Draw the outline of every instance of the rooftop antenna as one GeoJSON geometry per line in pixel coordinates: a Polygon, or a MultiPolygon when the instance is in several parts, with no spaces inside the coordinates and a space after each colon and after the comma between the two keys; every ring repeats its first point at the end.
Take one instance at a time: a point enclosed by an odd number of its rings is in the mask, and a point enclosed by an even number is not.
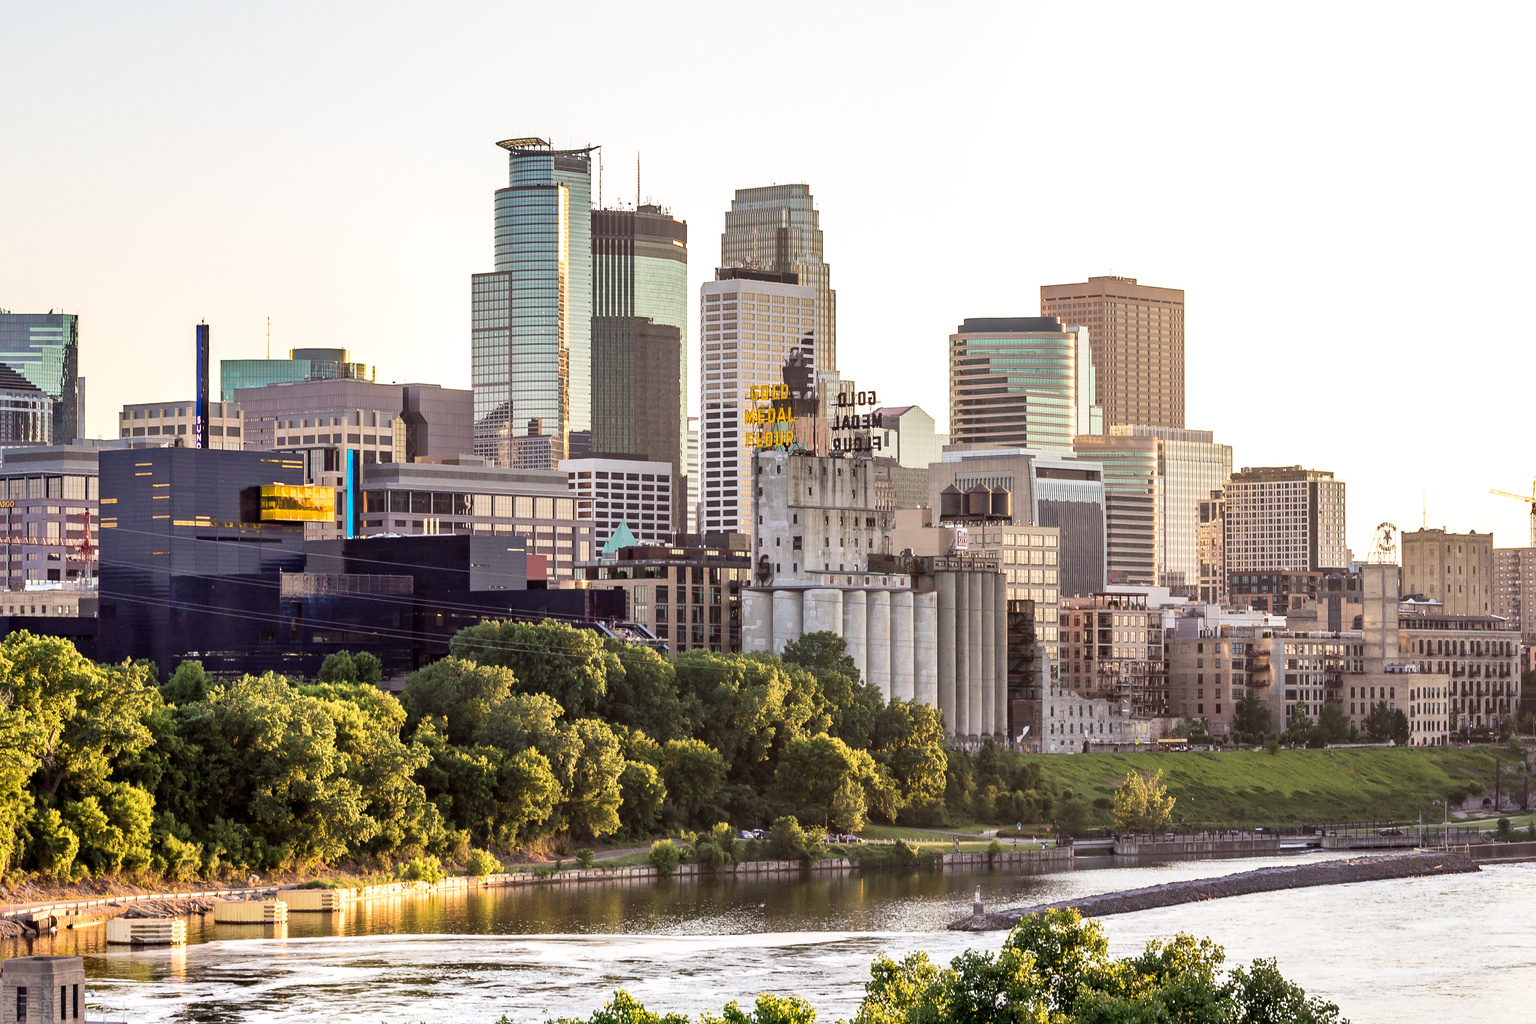
{"type": "Polygon", "coordinates": [[[603,202],[603,171],[602,154],[599,150],[599,209],[605,208],[603,202]]]}
{"type": "Polygon", "coordinates": [[[266,342],[266,358],[270,361],[270,339],[271,318],[269,314],[267,317],[266,342]]]}
{"type": "Polygon", "coordinates": [[[641,170],[640,155],[637,151],[636,168],[636,193],[635,208],[637,211],[640,204],[641,188],[641,170]]]}

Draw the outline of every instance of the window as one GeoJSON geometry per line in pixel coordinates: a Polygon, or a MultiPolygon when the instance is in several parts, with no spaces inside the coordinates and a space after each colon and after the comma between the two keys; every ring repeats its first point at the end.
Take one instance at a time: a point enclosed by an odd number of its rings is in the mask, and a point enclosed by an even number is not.
{"type": "Polygon", "coordinates": [[[16,1014],[15,1021],[24,1023],[27,1019],[27,1003],[28,989],[24,986],[18,986],[16,990],[16,1014]]]}

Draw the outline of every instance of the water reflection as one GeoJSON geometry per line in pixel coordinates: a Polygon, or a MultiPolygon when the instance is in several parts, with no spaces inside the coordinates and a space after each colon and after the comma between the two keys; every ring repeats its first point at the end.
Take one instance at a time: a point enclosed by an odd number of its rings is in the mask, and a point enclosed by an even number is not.
{"type": "MultiPolygon", "coordinates": [[[[139,950],[105,946],[103,928],[72,931],[3,952],[85,954],[96,997],[91,1010],[132,1022],[295,1020],[492,1022],[503,1013],[530,1024],[558,1015],[587,1015],[618,986],[659,1008],[696,1013],[767,990],[803,994],[828,1022],[853,1014],[875,952],[903,953],[920,947],[945,960],[967,947],[996,948],[1003,936],[949,933],[942,926],[968,910],[978,885],[990,907],[1039,902],[1294,861],[1278,857],[1217,864],[1194,861],[1033,876],[1002,872],[821,875],[799,879],[713,879],[489,890],[372,901],[341,914],[291,914],[286,930],[214,924],[210,915],[190,920],[188,948],[139,950]]],[[[1353,973],[1366,969],[1418,998],[1436,995],[1416,963],[1432,960],[1475,990],[1499,990],[1499,972],[1530,966],[1536,931],[1531,915],[1509,914],[1493,955],[1479,943],[1446,943],[1444,936],[1485,928],[1471,908],[1512,891],[1536,900],[1536,865],[1506,865],[1470,875],[1272,893],[1105,919],[1118,953],[1137,948],[1147,935],[1187,930],[1226,942],[1237,961],[1270,954],[1311,991],[1335,993],[1355,1021],[1421,1019],[1422,1006],[1400,1005],[1395,1017],[1375,1013],[1376,996],[1353,973]]],[[[1501,1020],[1499,1008],[1476,998],[1481,1021],[1501,1020]]],[[[1522,986],[1536,971],[1508,976],[1522,986]]]]}

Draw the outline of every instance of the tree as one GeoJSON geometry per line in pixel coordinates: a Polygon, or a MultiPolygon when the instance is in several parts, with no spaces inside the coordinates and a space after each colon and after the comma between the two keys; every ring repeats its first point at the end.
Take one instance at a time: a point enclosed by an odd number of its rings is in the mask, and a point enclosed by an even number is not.
{"type": "Polygon", "coordinates": [[[696,699],[699,710],[694,736],[721,754],[726,764],[728,781],[750,785],[760,791],[769,788],[777,754],[789,741],[825,730],[828,719],[820,706],[815,677],[795,666],[788,669],[775,657],[765,654],[723,654],[696,649],[680,653],[675,660],[680,697],[696,699]]]}
{"type": "Polygon", "coordinates": [[[445,724],[445,735],[450,742],[461,745],[470,743],[489,707],[512,693],[517,681],[515,674],[507,667],[482,664],[450,656],[427,666],[408,677],[401,699],[408,712],[407,730],[414,731],[418,723],[427,718],[440,718],[445,724]]]}
{"type": "Polygon", "coordinates": [[[1114,791],[1113,817],[1116,827],[1123,831],[1139,833],[1152,833],[1164,831],[1170,823],[1176,798],[1168,796],[1160,769],[1152,773],[1128,772],[1121,784],[1114,791]]]}
{"type": "Polygon", "coordinates": [[[1336,702],[1324,703],[1319,716],[1318,726],[1326,743],[1342,743],[1348,738],[1350,723],[1342,705],[1336,702]]]}
{"type": "Polygon", "coordinates": [[[780,761],[772,793],[773,797],[785,812],[805,820],[820,820],[846,832],[862,830],[869,805],[878,800],[890,801],[892,788],[889,779],[880,770],[867,752],[854,750],[841,740],[824,733],[793,741],[786,746],[780,761]]]}
{"type": "Polygon", "coordinates": [[[601,716],[611,724],[639,730],[660,741],[685,737],[690,733],[694,707],[679,698],[675,670],[671,662],[650,648],[609,640],[609,649],[616,657],[618,665],[609,667],[605,694],[600,704],[601,716]]]}
{"type": "Polygon", "coordinates": [[[619,778],[621,804],[618,812],[622,827],[633,837],[645,836],[654,830],[667,795],[667,789],[655,767],[643,761],[627,760],[619,778]]]}
{"type": "Polygon", "coordinates": [[[516,675],[515,692],[547,695],[556,699],[572,720],[596,713],[604,696],[609,668],[618,666],[618,658],[607,650],[597,632],[550,620],[534,624],[512,621],[485,623],[461,630],[450,642],[450,655],[477,663],[511,668],[516,675]]]}
{"type": "Polygon", "coordinates": [[[1234,705],[1233,727],[1238,734],[1258,738],[1270,733],[1273,728],[1271,712],[1253,691],[1249,691],[1234,705]]]}
{"type": "Polygon", "coordinates": [[[618,811],[623,799],[619,780],[626,765],[617,738],[604,722],[594,719],[579,719],[563,732],[568,742],[565,746],[568,756],[551,762],[564,791],[564,799],[561,804],[564,825],[575,835],[596,837],[615,833],[620,825],[618,811]]]}
{"type": "Polygon", "coordinates": [[[1410,743],[1411,737],[1410,724],[1405,712],[1400,708],[1393,710],[1390,721],[1390,737],[1396,746],[1406,746],[1410,743]]]}
{"type": "Polygon", "coordinates": [[[369,652],[359,652],[355,654],[344,651],[328,655],[323,662],[318,674],[319,681],[324,682],[361,683],[375,686],[382,681],[382,666],[378,658],[369,652]]]}
{"type": "Polygon", "coordinates": [[[1364,721],[1365,730],[1367,735],[1372,742],[1379,743],[1387,741],[1392,736],[1393,717],[1387,701],[1383,700],[1372,706],[1364,721]]]}
{"type": "Polygon", "coordinates": [[[726,769],[724,760],[719,753],[700,740],[671,740],[662,746],[662,777],[666,797],[665,814],[668,819],[682,825],[702,826],[719,818],[715,802],[716,795],[725,783],[726,769]]]}
{"type": "Polygon", "coordinates": [[[804,634],[786,645],[781,658],[787,664],[800,665],[819,677],[823,675],[840,675],[856,683],[860,681],[860,673],[843,637],[831,631],[818,631],[804,634]]]}

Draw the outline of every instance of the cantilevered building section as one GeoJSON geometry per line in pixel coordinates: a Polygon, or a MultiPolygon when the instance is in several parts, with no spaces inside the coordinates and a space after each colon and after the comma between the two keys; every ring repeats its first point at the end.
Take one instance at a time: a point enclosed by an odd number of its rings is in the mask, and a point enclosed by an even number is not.
{"type": "Polygon", "coordinates": [[[1041,286],[1041,315],[1057,317],[1066,323],[1083,325],[1089,330],[1097,376],[1096,400],[1103,409],[1106,426],[1141,425],[1182,428],[1185,424],[1184,290],[1142,286],[1132,277],[1092,277],[1085,283],[1041,286]]]}
{"type": "Polygon", "coordinates": [[[1055,317],[967,318],[950,338],[949,354],[950,436],[951,444],[1072,451],[1074,436],[1102,433],[1102,416],[1093,401],[1095,370],[1086,330],[1065,326],[1055,317]]]}
{"type": "Polygon", "coordinates": [[[472,276],[472,382],[475,398],[475,452],[500,466],[514,466],[521,452],[537,447],[543,460],[564,458],[569,432],[591,430],[591,323],[592,315],[591,154],[596,147],[557,151],[542,139],[524,138],[497,143],[509,152],[509,186],[495,192],[495,271],[472,276]],[[548,437],[546,446],[518,445],[517,438],[548,437]]]}
{"type": "Polygon", "coordinates": [[[725,229],[721,238],[721,267],[795,273],[798,283],[813,289],[816,306],[814,365],[821,373],[836,372],[836,292],[830,287],[830,268],[824,259],[823,238],[814,199],[805,183],[743,189],[737,190],[725,219],[725,229]]]}

